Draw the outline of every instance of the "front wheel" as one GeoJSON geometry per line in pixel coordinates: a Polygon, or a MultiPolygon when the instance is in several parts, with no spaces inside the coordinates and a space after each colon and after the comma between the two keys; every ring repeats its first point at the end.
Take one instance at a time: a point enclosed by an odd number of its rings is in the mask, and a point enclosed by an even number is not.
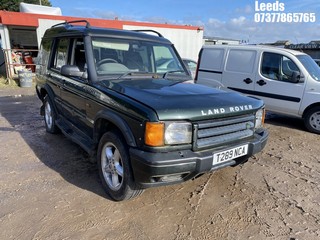
{"type": "Polygon", "coordinates": [[[133,176],[130,164],[130,161],[127,149],[127,146],[119,133],[115,132],[106,132],[102,137],[99,144],[97,158],[99,173],[101,180],[106,192],[113,200],[118,201],[127,200],[133,198],[142,194],[143,190],[134,183],[133,176]]]}
{"type": "Polygon", "coordinates": [[[309,109],[304,118],[304,122],[307,129],[311,132],[315,133],[320,134],[320,107],[315,107],[311,109],[309,109]]]}

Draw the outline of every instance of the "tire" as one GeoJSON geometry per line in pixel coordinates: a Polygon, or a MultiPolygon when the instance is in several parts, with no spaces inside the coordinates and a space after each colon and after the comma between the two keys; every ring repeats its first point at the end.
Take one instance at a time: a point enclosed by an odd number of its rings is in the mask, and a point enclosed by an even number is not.
{"type": "Polygon", "coordinates": [[[44,102],[44,119],[45,123],[46,131],[53,134],[58,133],[59,131],[58,127],[56,125],[56,114],[54,110],[53,105],[47,94],[47,96],[44,99],[43,104],[44,102]]]}
{"type": "Polygon", "coordinates": [[[307,129],[311,132],[315,133],[320,134],[320,107],[318,106],[319,107],[315,107],[307,111],[307,112],[304,118],[304,123],[307,129]]]}
{"type": "Polygon", "coordinates": [[[133,176],[130,163],[130,159],[128,153],[127,146],[119,133],[115,132],[106,132],[102,137],[99,143],[98,151],[97,155],[97,159],[99,174],[104,188],[107,193],[113,200],[118,201],[127,200],[138,196],[142,194],[143,190],[134,183],[133,176]]]}

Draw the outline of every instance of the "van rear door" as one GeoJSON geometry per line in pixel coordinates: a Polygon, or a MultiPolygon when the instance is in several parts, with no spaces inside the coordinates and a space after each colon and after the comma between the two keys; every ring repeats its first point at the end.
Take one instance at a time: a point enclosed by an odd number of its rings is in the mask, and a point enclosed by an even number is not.
{"type": "Polygon", "coordinates": [[[212,87],[221,87],[222,76],[223,72],[224,60],[226,50],[223,48],[213,48],[210,46],[206,47],[204,46],[201,50],[199,54],[198,64],[196,74],[195,81],[196,83],[212,87]]]}

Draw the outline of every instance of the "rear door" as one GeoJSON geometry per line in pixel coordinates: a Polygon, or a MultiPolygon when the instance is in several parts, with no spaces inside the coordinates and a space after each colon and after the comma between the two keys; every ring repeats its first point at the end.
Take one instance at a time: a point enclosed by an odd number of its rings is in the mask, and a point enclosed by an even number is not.
{"type": "Polygon", "coordinates": [[[86,109],[87,97],[86,90],[88,87],[88,82],[86,78],[85,79],[87,69],[86,58],[85,53],[84,42],[83,38],[69,38],[69,56],[67,64],[77,66],[82,73],[83,71],[83,77],[70,77],[62,76],[63,80],[63,85],[61,91],[61,95],[62,103],[64,110],[64,115],[66,119],[70,122],[77,128],[86,134],[92,137],[92,129],[90,124],[86,116],[86,109]]]}
{"type": "MultiPolygon", "coordinates": [[[[58,114],[62,114],[63,112],[62,102],[61,97],[61,91],[63,84],[63,78],[60,74],[60,70],[63,65],[67,64],[68,58],[68,49],[69,43],[68,39],[58,38],[54,41],[53,53],[52,51],[52,57],[49,63],[49,69],[46,75],[47,81],[47,82],[52,90],[53,91],[55,104],[58,110],[58,114]]],[[[46,47],[44,43],[44,48],[46,47]]]]}

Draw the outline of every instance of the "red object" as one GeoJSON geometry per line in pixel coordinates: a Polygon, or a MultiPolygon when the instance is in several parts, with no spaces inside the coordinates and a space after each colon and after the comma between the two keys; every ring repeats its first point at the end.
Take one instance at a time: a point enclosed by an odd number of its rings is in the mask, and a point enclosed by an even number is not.
{"type": "Polygon", "coordinates": [[[24,58],[23,59],[26,64],[27,64],[26,67],[31,69],[33,73],[34,71],[35,73],[35,65],[27,65],[29,64],[33,64],[33,60],[31,56],[30,55],[26,55],[22,57],[24,58]]]}

